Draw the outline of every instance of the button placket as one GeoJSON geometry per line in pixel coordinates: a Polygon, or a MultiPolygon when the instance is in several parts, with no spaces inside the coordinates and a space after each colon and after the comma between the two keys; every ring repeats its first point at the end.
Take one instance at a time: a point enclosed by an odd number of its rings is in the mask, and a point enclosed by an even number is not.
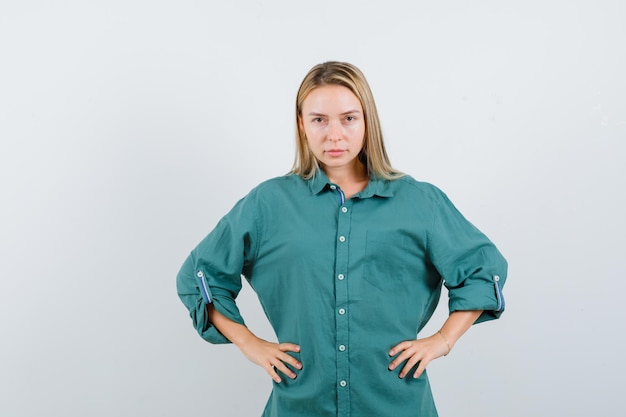
{"type": "MultiPolygon", "coordinates": [[[[350,247],[350,238],[351,216],[353,200],[346,200],[341,202],[338,207],[335,276],[335,302],[337,318],[335,322],[336,327],[337,365],[337,379],[338,389],[337,396],[339,415],[344,415],[350,407],[350,389],[344,389],[348,386],[350,374],[349,369],[349,319],[348,272],[348,263],[350,247]]],[[[342,192],[338,188],[337,191],[342,192]]]]}

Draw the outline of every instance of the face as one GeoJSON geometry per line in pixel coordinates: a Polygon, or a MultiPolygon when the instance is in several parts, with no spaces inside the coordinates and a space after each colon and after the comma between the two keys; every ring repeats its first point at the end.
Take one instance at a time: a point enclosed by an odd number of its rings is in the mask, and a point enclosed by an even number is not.
{"type": "Polygon", "coordinates": [[[363,147],[365,131],[365,121],[362,107],[358,98],[347,87],[336,85],[326,85],[313,90],[307,95],[302,104],[302,109],[299,121],[300,128],[305,132],[310,149],[320,163],[321,167],[328,173],[328,170],[357,169],[360,163],[357,157],[363,147]]]}

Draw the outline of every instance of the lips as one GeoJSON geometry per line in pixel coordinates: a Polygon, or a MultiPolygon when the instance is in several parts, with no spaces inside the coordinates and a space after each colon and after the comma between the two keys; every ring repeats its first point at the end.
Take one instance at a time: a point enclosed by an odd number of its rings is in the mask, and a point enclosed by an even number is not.
{"type": "Polygon", "coordinates": [[[338,149],[331,149],[324,152],[331,157],[335,157],[342,156],[346,151],[347,150],[338,149]]]}

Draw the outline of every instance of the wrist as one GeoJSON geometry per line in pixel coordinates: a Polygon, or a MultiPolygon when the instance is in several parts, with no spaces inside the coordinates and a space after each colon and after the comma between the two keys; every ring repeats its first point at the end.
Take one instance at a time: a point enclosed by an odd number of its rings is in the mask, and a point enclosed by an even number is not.
{"type": "Polygon", "coordinates": [[[259,338],[255,335],[245,326],[241,325],[241,327],[232,335],[231,342],[235,345],[241,350],[243,350],[250,345],[259,340],[259,338]]]}
{"type": "Polygon", "coordinates": [[[446,345],[447,349],[447,353],[444,354],[444,356],[446,356],[450,353],[451,349],[451,344],[450,346],[449,340],[442,332],[440,329],[437,333],[439,334],[444,341],[446,345]]]}

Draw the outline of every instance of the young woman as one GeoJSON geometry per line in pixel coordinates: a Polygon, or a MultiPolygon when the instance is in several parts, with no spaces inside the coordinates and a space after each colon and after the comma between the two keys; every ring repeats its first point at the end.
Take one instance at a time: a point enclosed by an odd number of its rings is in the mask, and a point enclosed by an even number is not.
{"type": "Polygon", "coordinates": [[[490,240],[465,219],[439,189],[392,169],[386,152],[373,96],[364,76],[354,65],[338,62],[327,62],[313,67],[300,85],[296,101],[297,155],[292,171],[287,175],[264,182],[239,201],[187,258],[177,278],[178,292],[202,338],[212,343],[234,343],[248,359],[264,368],[275,382],[263,416],[357,416],[419,417],[437,415],[425,369],[431,360],[447,355],[471,324],[498,318],[505,309],[501,291],[508,264],[490,240]],[[279,342],[261,340],[246,327],[235,302],[244,276],[257,294],[279,342]],[[436,334],[416,339],[436,308],[443,284],[449,291],[450,315],[436,334]]]}

